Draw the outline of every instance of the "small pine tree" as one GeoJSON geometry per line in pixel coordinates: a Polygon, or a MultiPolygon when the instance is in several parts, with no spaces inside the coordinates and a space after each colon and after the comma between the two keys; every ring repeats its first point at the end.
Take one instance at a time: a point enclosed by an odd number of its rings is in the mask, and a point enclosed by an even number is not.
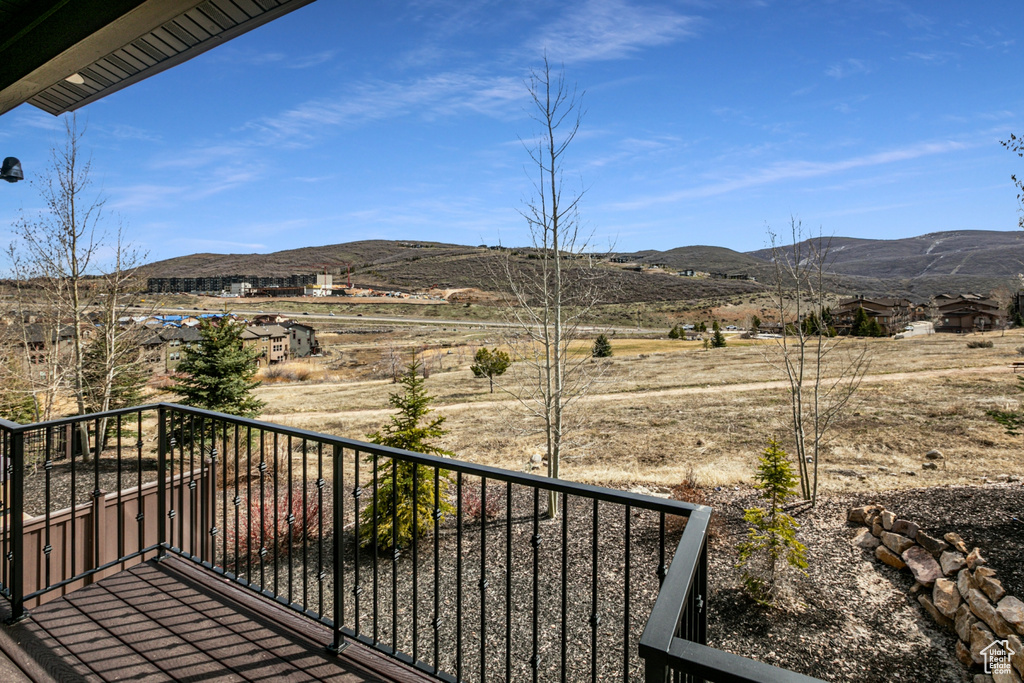
{"type": "Polygon", "coordinates": [[[668,339],[679,339],[680,335],[679,326],[677,325],[672,327],[668,334],[668,339]]]}
{"type": "Polygon", "coordinates": [[[867,336],[876,337],[882,337],[886,335],[884,329],[876,318],[872,318],[868,325],[867,332],[867,336]]]}
{"type": "Polygon", "coordinates": [[[717,321],[713,321],[713,333],[711,346],[714,348],[723,348],[727,346],[726,340],[723,333],[721,331],[720,325],[717,321]]]}
{"type": "Polygon", "coordinates": [[[474,357],[474,363],[470,368],[476,378],[487,377],[490,381],[490,392],[493,393],[494,377],[502,375],[509,367],[512,361],[508,353],[497,349],[491,351],[485,348],[480,348],[476,353],[474,357]]]}
{"type": "MultiPolygon", "coordinates": [[[[427,534],[433,523],[435,492],[433,468],[402,460],[388,459],[382,464],[378,461],[376,517],[373,505],[368,505],[361,513],[361,541],[364,546],[373,547],[375,529],[377,550],[384,551],[408,547],[414,538],[427,534]],[[413,507],[418,508],[415,534],[413,527],[413,507]],[[416,477],[416,491],[413,490],[414,470],[416,477]]],[[[389,404],[398,411],[382,429],[367,436],[372,443],[432,455],[451,456],[455,455],[430,442],[449,433],[442,426],[446,417],[439,416],[421,424],[432,410],[428,407],[433,399],[426,391],[424,379],[419,376],[420,364],[414,360],[399,380],[404,391],[390,395],[389,404]]],[[[441,469],[438,480],[438,512],[442,518],[454,510],[446,498],[450,481],[448,472],[441,469]]]]}
{"type": "Polygon", "coordinates": [[[592,356],[596,358],[603,358],[610,357],[614,354],[610,342],[605,334],[599,334],[595,340],[592,351],[592,356]]]}
{"type": "Polygon", "coordinates": [[[855,313],[853,322],[850,331],[850,336],[870,336],[870,324],[871,320],[867,314],[866,310],[862,307],[858,307],[855,313]]]}
{"type": "Polygon", "coordinates": [[[255,348],[245,349],[241,337],[244,326],[224,318],[217,325],[203,320],[198,329],[201,336],[200,342],[185,348],[184,355],[176,370],[180,376],[170,390],[182,397],[181,404],[246,417],[257,417],[265,404],[250,393],[261,383],[254,379],[257,369],[255,348]]]}
{"type": "Polygon", "coordinates": [[[701,333],[706,333],[707,331],[707,327],[706,323],[702,321],[699,325],[698,331],[701,333]]]}
{"type": "Polygon", "coordinates": [[[744,519],[749,525],[748,540],[739,545],[739,562],[737,566],[743,568],[743,585],[754,600],[766,605],[776,604],[785,589],[788,570],[792,569],[803,573],[808,566],[805,546],[796,539],[796,530],[799,526],[793,518],[784,512],[784,505],[795,496],[798,480],[785,452],[775,439],[770,439],[760,459],[754,486],[759,490],[767,508],[750,508],[744,510],[744,519]]]}
{"type": "Polygon", "coordinates": [[[762,321],[757,315],[753,315],[751,319],[750,325],[751,331],[755,334],[757,334],[762,321]]]}

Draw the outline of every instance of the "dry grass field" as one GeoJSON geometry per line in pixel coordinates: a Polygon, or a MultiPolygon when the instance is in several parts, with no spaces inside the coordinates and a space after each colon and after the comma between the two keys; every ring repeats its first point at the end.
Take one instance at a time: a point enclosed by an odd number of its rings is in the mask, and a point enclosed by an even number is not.
{"type": "MultiPolygon", "coordinates": [[[[703,485],[726,486],[749,482],[759,452],[770,435],[787,442],[788,389],[771,361],[777,357],[776,341],[737,341],[724,349],[704,350],[698,342],[613,338],[614,358],[590,363],[604,372],[574,411],[585,418],[573,436],[577,444],[562,463],[563,476],[574,480],[619,486],[669,487],[692,475],[703,485]]],[[[1024,345],[1024,333],[986,334],[992,349],[967,349],[967,337],[936,335],[899,340],[850,340],[849,348],[867,343],[872,366],[844,419],[831,433],[820,466],[821,487],[833,491],[870,491],[944,484],[978,483],[985,478],[1024,474],[1024,444],[986,416],[987,409],[1018,406],[1022,397],[1009,363],[1020,357],[1015,348],[1024,345]],[[937,470],[923,470],[924,454],[936,448],[945,455],[937,470]]],[[[543,451],[543,438],[516,399],[500,389],[489,394],[487,381],[474,378],[469,369],[473,348],[498,343],[480,333],[409,327],[380,334],[334,335],[328,342],[330,354],[299,374],[305,381],[276,378],[257,391],[267,405],[263,419],[361,440],[389,417],[388,396],[396,388],[389,379],[367,379],[367,369],[389,347],[408,359],[413,348],[425,349],[431,372],[426,385],[451,432],[443,444],[463,459],[518,470],[527,469],[530,456],[543,451]],[[349,373],[338,369],[339,358],[347,360],[349,373]]]]}

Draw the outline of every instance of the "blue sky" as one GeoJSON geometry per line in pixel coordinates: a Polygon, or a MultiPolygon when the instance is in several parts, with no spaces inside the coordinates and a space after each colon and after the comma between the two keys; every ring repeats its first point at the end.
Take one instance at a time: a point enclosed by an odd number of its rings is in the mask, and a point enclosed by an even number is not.
{"type": "MultiPolygon", "coordinates": [[[[260,252],[365,239],[416,239],[473,244],[526,244],[529,235],[518,211],[531,194],[528,159],[520,141],[534,136],[523,77],[547,54],[584,93],[584,124],[566,159],[566,189],[586,188],[580,214],[597,245],[622,251],[708,244],[746,251],[765,246],[767,225],[782,231],[793,214],[813,229],[845,237],[898,238],[947,229],[1015,230],[1018,208],[1009,175],[1024,173],[1024,162],[1000,147],[999,140],[1024,132],[1024,91],[1020,84],[1024,19],[1017,0],[976,3],[867,0],[633,2],[628,0],[589,0],[571,3],[446,0],[358,3],[321,0],[205,54],[82,109],[95,179],[134,241],[156,259],[197,252],[260,252]]],[[[25,105],[0,118],[0,154],[20,156],[27,175],[40,171],[60,120],[25,105]]],[[[0,187],[0,241],[19,211],[41,206],[28,182],[0,187]]]]}

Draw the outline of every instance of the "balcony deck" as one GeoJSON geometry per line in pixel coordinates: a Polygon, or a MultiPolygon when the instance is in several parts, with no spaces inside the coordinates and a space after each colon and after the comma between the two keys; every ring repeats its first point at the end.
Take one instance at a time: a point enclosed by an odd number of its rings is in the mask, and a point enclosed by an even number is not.
{"type": "Polygon", "coordinates": [[[349,683],[428,680],[426,676],[354,642],[339,655],[332,655],[323,648],[333,637],[330,631],[172,557],[159,563],[151,561],[123,571],[31,611],[29,618],[5,630],[16,647],[10,658],[34,680],[46,676],[55,680],[113,681],[117,680],[178,681],[329,681],[349,683]]]}

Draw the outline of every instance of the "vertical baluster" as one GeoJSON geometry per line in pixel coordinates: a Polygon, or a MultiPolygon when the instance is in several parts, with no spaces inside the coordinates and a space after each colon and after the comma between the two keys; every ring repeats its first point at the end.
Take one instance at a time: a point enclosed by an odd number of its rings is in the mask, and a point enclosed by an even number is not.
{"type": "MultiPolygon", "coordinates": [[[[400,552],[398,546],[397,508],[398,504],[398,476],[399,462],[397,458],[391,457],[392,478],[391,521],[392,561],[391,565],[392,579],[392,611],[391,615],[392,627],[391,632],[392,654],[397,653],[398,643],[398,560],[400,552]]],[[[414,508],[416,503],[414,498],[414,508]]]]}
{"type": "Polygon", "coordinates": [[[11,622],[20,621],[24,616],[23,596],[24,592],[24,527],[23,523],[24,505],[24,451],[25,431],[10,434],[8,457],[8,491],[10,499],[8,503],[8,523],[6,527],[10,539],[9,554],[10,570],[11,622]]]}
{"type": "Polygon", "coordinates": [[[136,415],[137,432],[136,437],[137,463],[137,476],[136,499],[137,515],[136,513],[138,546],[135,550],[140,551],[146,547],[145,537],[144,508],[142,488],[143,482],[143,441],[142,428],[143,414],[141,410],[136,415]]]}
{"type": "Polygon", "coordinates": [[[261,428],[259,432],[260,444],[259,481],[259,544],[260,587],[266,589],[266,559],[268,552],[266,545],[266,521],[265,517],[267,513],[266,506],[266,471],[267,467],[265,454],[266,432],[261,428]]]}
{"type": "Polygon", "coordinates": [[[379,640],[378,623],[379,597],[378,572],[379,524],[378,491],[378,478],[379,462],[378,453],[373,453],[372,458],[373,467],[372,474],[372,542],[373,546],[371,551],[372,573],[372,640],[375,646],[379,640]]]}
{"type": "Polygon", "coordinates": [[[178,545],[181,551],[185,550],[186,541],[184,524],[185,518],[185,414],[176,411],[178,428],[178,464],[179,474],[177,483],[178,495],[178,506],[176,512],[178,520],[178,545]]]}
{"type": "Polygon", "coordinates": [[[623,630],[623,682],[628,683],[630,678],[630,651],[631,591],[631,513],[632,509],[630,505],[626,505],[624,510],[625,518],[624,547],[624,607],[623,630]]]}
{"type": "Polygon", "coordinates": [[[307,512],[308,508],[308,439],[302,438],[302,477],[301,481],[302,491],[302,518],[303,522],[301,531],[302,547],[302,605],[304,610],[308,608],[308,575],[308,551],[309,541],[307,512]]]}
{"type": "Polygon", "coordinates": [[[486,627],[487,623],[486,600],[487,583],[486,576],[486,533],[487,511],[487,481],[486,477],[481,477],[481,504],[480,527],[480,578],[479,582],[480,596],[480,679],[481,683],[486,682],[486,627]]]}
{"type": "MultiPolygon", "coordinates": [[[[100,481],[100,463],[102,447],[102,436],[100,432],[100,424],[98,419],[94,419],[93,423],[94,431],[94,450],[93,454],[94,472],[94,486],[93,490],[94,510],[99,509],[105,512],[103,507],[98,504],[102,495],[100,481]]],[[[97,541],[100,537],[101,520],[102,512],[92,515],[93,519],[93,568],[99,567],[101,563],[101,547],[97,541]]]]}
{"type": "Polygon", "coordinates": [[[357,636],[361,634],[361,594],[362,590],[360,582],[360,548],[361,542],[359,502],[362,492],[360,484],[360,451],[354,450],[354,474],[353,489],[354,537],[353,549],[354,553],[354,583],[353,587],[354,603],[354,618],[355,626],[354,630],[357,636]]]}
{"type": "Polygon", "coordinates": [[[414,463],[412,473],[412,487],[414,504],[412,514],[413,537],[412,542],[412,657],[414,662],[418,661],[418,544],[419,536],[418,532],[419,486],[419,479],[420,465],[414,463]]]}
{"type": "Polygon", "coordinates": [[[513,570],[512,553],[513,489],[511,481],[506,481],[506,533],[505,558],[506,562],[505,571],[505,681],[509,683],[512,679],[511,665],[512,659],[511,653],[512,649],[512,574],[513,570]]]}
{"type": "Polygon", "coordinates": [[[168,435],[167,430],[167,410],[161,406],[158,410],[157,485],[157,512],[156,516],[157,544],[157,559],[162,560],[165,555],[167,528],[166,517],[167,511],[166,464],[168,435]]]}
{"type": "Polygon", "coordinates": [[[560,679],[562,683],[567,683],[567,644],[568,636],[567,632],[568,612],[568,533],[569,507],[569,500],[567,492],[562,494],[562,523],[561,592],[561,627],[560,640],[561,672],[560,679]]]}
{"type": "Polygon", "coordinates": [[[294,569],[293,565],[294,549],[293,539],[294,535],[294,499],[293,495],[294,487],[292,464],[292,455],[293,451],[292,436],[288,435],[286,439],[287,447],[287,514],[286,518],[287,528],[287,579],[288,583],[287,590],[288,603],[293,603],[294,569]]]}
{"type": "Polygon", "coordinates": [[[462,605],[463,549],[463,474],[460,470],[457,475],[456,497],[457,501],[456,512],[456,533],[457,541],[456,564],[456,680],[463,680],[462,671],[462,605]]]}
{"type": "Polygon", "coordinates": [[[278,490],[279,468],[278,458],[279,456],[279,434],[275,431],[273,435],[273,494],[272,498],[273,502],[273,555],[274,559],[273,566],[274,596],[280,596],[279,585],[279,566],[280,562],[279,551],[281,547],[281,541],[279,537],[279,516],[278,511],[280,506],[278,490]]]}
{"type": "MultiPolygon", "coordinates": [[[[117,414],[116,419],[116,498],[117,520],[117,548],[118,558],[125,556],[124,541],[124,528],[122,492],[123,487],[122,480],[122,414],[117,414]]],[[[47,457],[49,457],[49,446],[47,446],[47,457]]],[[[47,435],[47,443],[49,443],[49,435],[47,435]]]]}
{"type": "Polygon", "coordinates": [[[252,562],[254,553],[253,542],[253,531],[252,524],[253,520],[252,475],[251,461],[252,453],[252,426],[246,426],[245,464],[246,498],[246,528],[245,545],[246,567],[246,583],[253,584],[252,562]]]}
{"type": "MultiPolygon", "coordinates": [[[[706,534],[701,547],[701,552],[699,560],[699,569],[697,585],[700,591],[701,600],[697,628],[697,635],[696,642],[703,645],[707,645],[707,603],[708,595],[707,588],[708,568],[707,538],[706,534]]],[[[710,524],[710,517],[707,522],[710,524]]]]}
{"type": "Polygon", "coordinates": [[[324,580],[325,576],[323,560],[324,548],[324,525],[323,514],[324,500],[323,493],[325,486],[325,481],[323,477],[323,442],[317,442],[318,476],[317,480],[318,498],[317,506],[318,514],[318,545],[317,560],[318,570],[317,574],[318,586],[318,614],[324,615],[324,580]]]}
{"type": "MultiPolygon", "coordinates": [[[[52,580],[51,569],[52,565],[51,522],[51,478],[53,439],[53,428],[48,426],[45,433],[44,488],[44,553],[46,562],[45,571],[45,586],[50,586],[52,580]]],[[[10,511],[10,503],[6,500],[7,511],[10,511]]]]}
{"type": "Polygon", "coordinates": [[[441,514],[440,505],[440,470],[436,465],[434,469],[433,550],[433,618],[432,622],[433,636],[433,667],[435,675],[439,670],[440,644],[440,624],[439,571],[440,567],[439,534],[440,518],[441,514]]]}
{"type": "Polygon", "coordinates": [[[198,517],[198,524],[199,560],[214,563],[214,558],[208,554],[208,548],[212,543],[213,537],[211,528],[212,524],[209,515],[212,511],[208,509],[210,503],[213,498],[212,487],[215,481],[215,474],[214,453],[211,451],[209,467],[207,468],[206,456],[205,419],[200,415],[198,433],[199,455],[201,472],[200,503],[196,513],[198,517]],[[210,537],[210,543],[206,542],[208,533],[210,537]]]}
{"type": "Polygon", "coordinates": [[[221,427],[221,446],[223,466],[222,467],[222,521],[224,528],[222,534],[222,557],[223,567],[226,572],[228,566],[228,535],[229,520],[227,490],[228,492],[228,474],[227,470],[228,456],[227,422],[222,420],[221,427]]]}
{"type": "Polygon", "coordinates": [[[65,554],[70,557],[70,576],[76,576],[77,536],[76,509],[77,507],[77,482],[75,462],[75,450],[73,441],[74,435],[77,431],[77,423],[69,423],[67,426],[67,451],[69,455],[70,468],[71,496],[70,548],[73,550],[65,554]]]}
{"type": "Polygon", "coordinates": [[[591,682],[596,683],[597,679],[598,659],[597,636],[600,619],[598,611],[599,548],[599,501],[595,498],[593,502],[592,551],[592,575],[591,598],[591,653],[592,657],[591,682]]]}
{"type": "Polygon", "coordinates": [[[332,497],[333,503],[332,510],[333,518],[332,522],[333,532],[333,632],[332,651],[336,653],[340,652],[343,641],[342,630],[344,623],[344,566],[343,543],[344,513],[343,502],[344,498],[343,457],[343,449],[335,443],[332,447],[332,497]]]}
{"type": "Polygon", "coordinates": [[[532,522],[533,534],[531,540],[533,551],[532,598],[532,654],[530,662],[532,670],[532,681],[537,683],[539,676],[539,666],[540,662],[539,649],[539,552],[541,541],[539,530],[539,488],[533,487],[533,513],[532,522]]]}
{"type": "Polygon", "coordinates": [[[662,585],[666,574],[665,557],[665,513],[660,511],[659,516],[659,564],[657,568],[657,574],[659,581],[659,589],[662,585]]]}

